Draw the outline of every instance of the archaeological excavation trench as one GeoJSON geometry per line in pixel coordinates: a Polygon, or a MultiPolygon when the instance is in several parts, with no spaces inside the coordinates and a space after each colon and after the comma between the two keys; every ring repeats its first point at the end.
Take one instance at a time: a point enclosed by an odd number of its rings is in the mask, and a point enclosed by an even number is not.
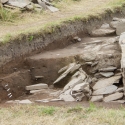
{"type": "MultiPolygon", "coordinates": [[[[7,49],[11,46],[11,50],[5,51],[1,50],[2,55],[1,57],[2,61],[0,63],[1,66],[0,71],[0,98],[2,103],[5,100],[14,100],[7,103],[24,103],[20,100],[28,99],[26,103],[40,102],[44,102],[63,101],[91,101],[112,102],[125,103],[124,96],[124,90],[125,86],[124,79],[124,72],[125,64],[124,60],[125,52],[124,48],[125,44],[125,19],[123,17],[117,18],[113,14],[113,17],[108,15],[105,20],[93,20],[93,25],[91,20],[91,29],[86,23],[86,29],[75,33],[75,28],[70,27],[66,33],[73,32],[67,36],[63,37],[58,35],[62,33],[57,34],[56,38],[53,37],[53,43],[45,43],[46,40],[49,41],[49,36],[41,40],[37,39],[34,43],[25,43],[25,48],[23,48],[23,45],[18,43],[12,45],[12,43],[5,46],[7,49]],[[44,41],[44,43],[39,43],[39,40],[44,41]],[[18,48],[16,47],[19,44],[18,48]],[[15,47],[15,49],[12,48],[15,47]]],[[[75,23],[76,30],[81,27],[82,30],[82,24],[78,24],[78,28],[75,23]]]]}

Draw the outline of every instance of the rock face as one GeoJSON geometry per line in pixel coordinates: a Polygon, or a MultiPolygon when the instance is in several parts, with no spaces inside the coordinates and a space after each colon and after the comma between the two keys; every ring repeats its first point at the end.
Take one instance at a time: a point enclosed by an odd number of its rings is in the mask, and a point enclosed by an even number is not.
{"type": "Polygon", "coordinates": [[[114,100],[121,99],[123,97],[123,93],[114,93],[116,94],[112,94],[108,96],[103,99],[104,102],[109,102],[114,100]]]}
{"type": "Polygon", "coordinates": [[[97,82],[96,83],[93,87],[94,91],[95,90],[106,87],[106,86],[110,86],[111,85],[121,78],[121,76],[112,76],[114,77],[106,78],[102,79],[97,82]]]}
{"type": "Polygon", "coordinates": [[[43,83],[41,83],[37,84],[28,86],[26,86],[26,90],[34,90],[47,89],[48,87],[48,85],[43,83]]]}

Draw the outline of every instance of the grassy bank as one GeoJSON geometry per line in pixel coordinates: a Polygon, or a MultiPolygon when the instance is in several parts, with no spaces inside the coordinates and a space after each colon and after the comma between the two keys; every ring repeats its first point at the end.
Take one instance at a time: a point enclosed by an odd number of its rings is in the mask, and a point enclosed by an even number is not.
{"type": "Polygon", "coordinates": [[[71,22],[78,20],[86,20],[90,18],[91,17],[95,17],[100,18],[100,16],[102,13],[106,13],[107,11],[114,12],[117,10],[119,10],[124,6],[125,2],[124,0],[97,0],[99,1],[85,0],[78,1],[72,0],[63,0],[60,2],[54,2],[54,5],[61,11],[54,13],[52,13],[48,11],[44,11],[43,13],[39,14],[26,12],[21,14],[18,14],[18,19],[16,14],[16,18],[11,22],[2,21],[0,27],[0,41],[7,42],[14,39],[19,38],[20,40],[22,35],[19,34],[22,34],[28,37],[30,33],[34,37],[42,32],[53,32],[55,27],[60,27],[60,25],[64,23],[71,22]]]}
{"type": "Polygon", "coordinates": [[[97,108],[92,102],[88,108],[80,107],[82,106],[68,107],[64,107],[66,108],[60,107],[50,107],[46,106],[46,107],[38,105],[18,105],[7,108],[0,108],[0,125],[124,125],[125,123],[125,108],[113,109],[108,109],[100,107],[97,108]]]}

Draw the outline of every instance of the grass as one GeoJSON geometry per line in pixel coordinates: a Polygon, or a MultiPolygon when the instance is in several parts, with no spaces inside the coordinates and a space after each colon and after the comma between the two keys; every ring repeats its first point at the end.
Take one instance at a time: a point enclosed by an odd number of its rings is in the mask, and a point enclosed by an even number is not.
{"type": "MultiPolygon", "coordinates": [[[[125,1],[123,0],[101,0],[97,1],[87,0],[76,1],[72,0],[61,0],[60,2],[57,0],[55,0],[54,3],[55,6],[59,8],[60,11],[56,13],[51,13],[47,11],[45,11],[41,14],[36,14],[27,12],[20,14],[18,18],[15,18],[14,23],[10,24],[4,22],[1,22],[0,28],[4,32],[0,32],[0,38],[2,38],[4,40],[6,36],[6,34],[11,34],[11,40],[17,39],[20,38],[20,35],[28,36],[28,39],[31,35],[34,36],[33,39],[41,35],[41,31],[43,33],[49,32],[47,33],[53,33],[57,27],[61,27],[61,25],[77,21],[86,21],[90,19],[90,17],[93,18],[101,18],[101,14],[105,13],[108,11],[112,12],[112,13],[116,11],[116,10],[120,10],[125,3],[125,1]],[[17,24],[18,28],[16,26],[17,24]]],[[[10,40],[9,38],[8,41],[4,41],[4,43],[11,41],[10,40]]]]}
{"type": "Polygon", "coordinates": [[[7,22],[12,22],[16,20],[17,20],[20,15],[20,11],[18,9],[12,10],[11,11],[4,8],[0,5],[0,21],[7,22]]]}
{"type": "Polygon", "coordinates": [[[18,125],[16,124],[23,125],[125,125],[125,108],[113,109],[107,109],[102,107],[98,107],[98,109],[94,104],[90,104],[90,107],[86,108],[81,106],[71,107],[53,107],[37,105],[16,105],[11,107],[1,108],[0,109],[0,125],[18,125]]]}

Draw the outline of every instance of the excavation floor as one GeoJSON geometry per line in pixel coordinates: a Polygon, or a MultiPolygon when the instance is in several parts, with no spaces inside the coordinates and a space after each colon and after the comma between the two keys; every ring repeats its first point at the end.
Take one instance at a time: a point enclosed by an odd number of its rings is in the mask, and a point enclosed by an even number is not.
{"type": "Polygon", "coordinates": [[[103,42],[111,38],[113,38],[116,36],[112,36],[110,37],[88,37],[82,38],[82,41],[81,42],[77,42],[73,44],[69,45],[71,46],[66,47],[63,49],[58,49],[51,51],[50,51],[43,53],[38,54],[30,57],[30,59],[35,60],[45,58],[43,59],[55,58],[59,58],[71,56],[84,53],[84,52],[88,50],[90,51],[95,49],[99,46],[97,45],[102,45],[105,43],[103,42]]]}

